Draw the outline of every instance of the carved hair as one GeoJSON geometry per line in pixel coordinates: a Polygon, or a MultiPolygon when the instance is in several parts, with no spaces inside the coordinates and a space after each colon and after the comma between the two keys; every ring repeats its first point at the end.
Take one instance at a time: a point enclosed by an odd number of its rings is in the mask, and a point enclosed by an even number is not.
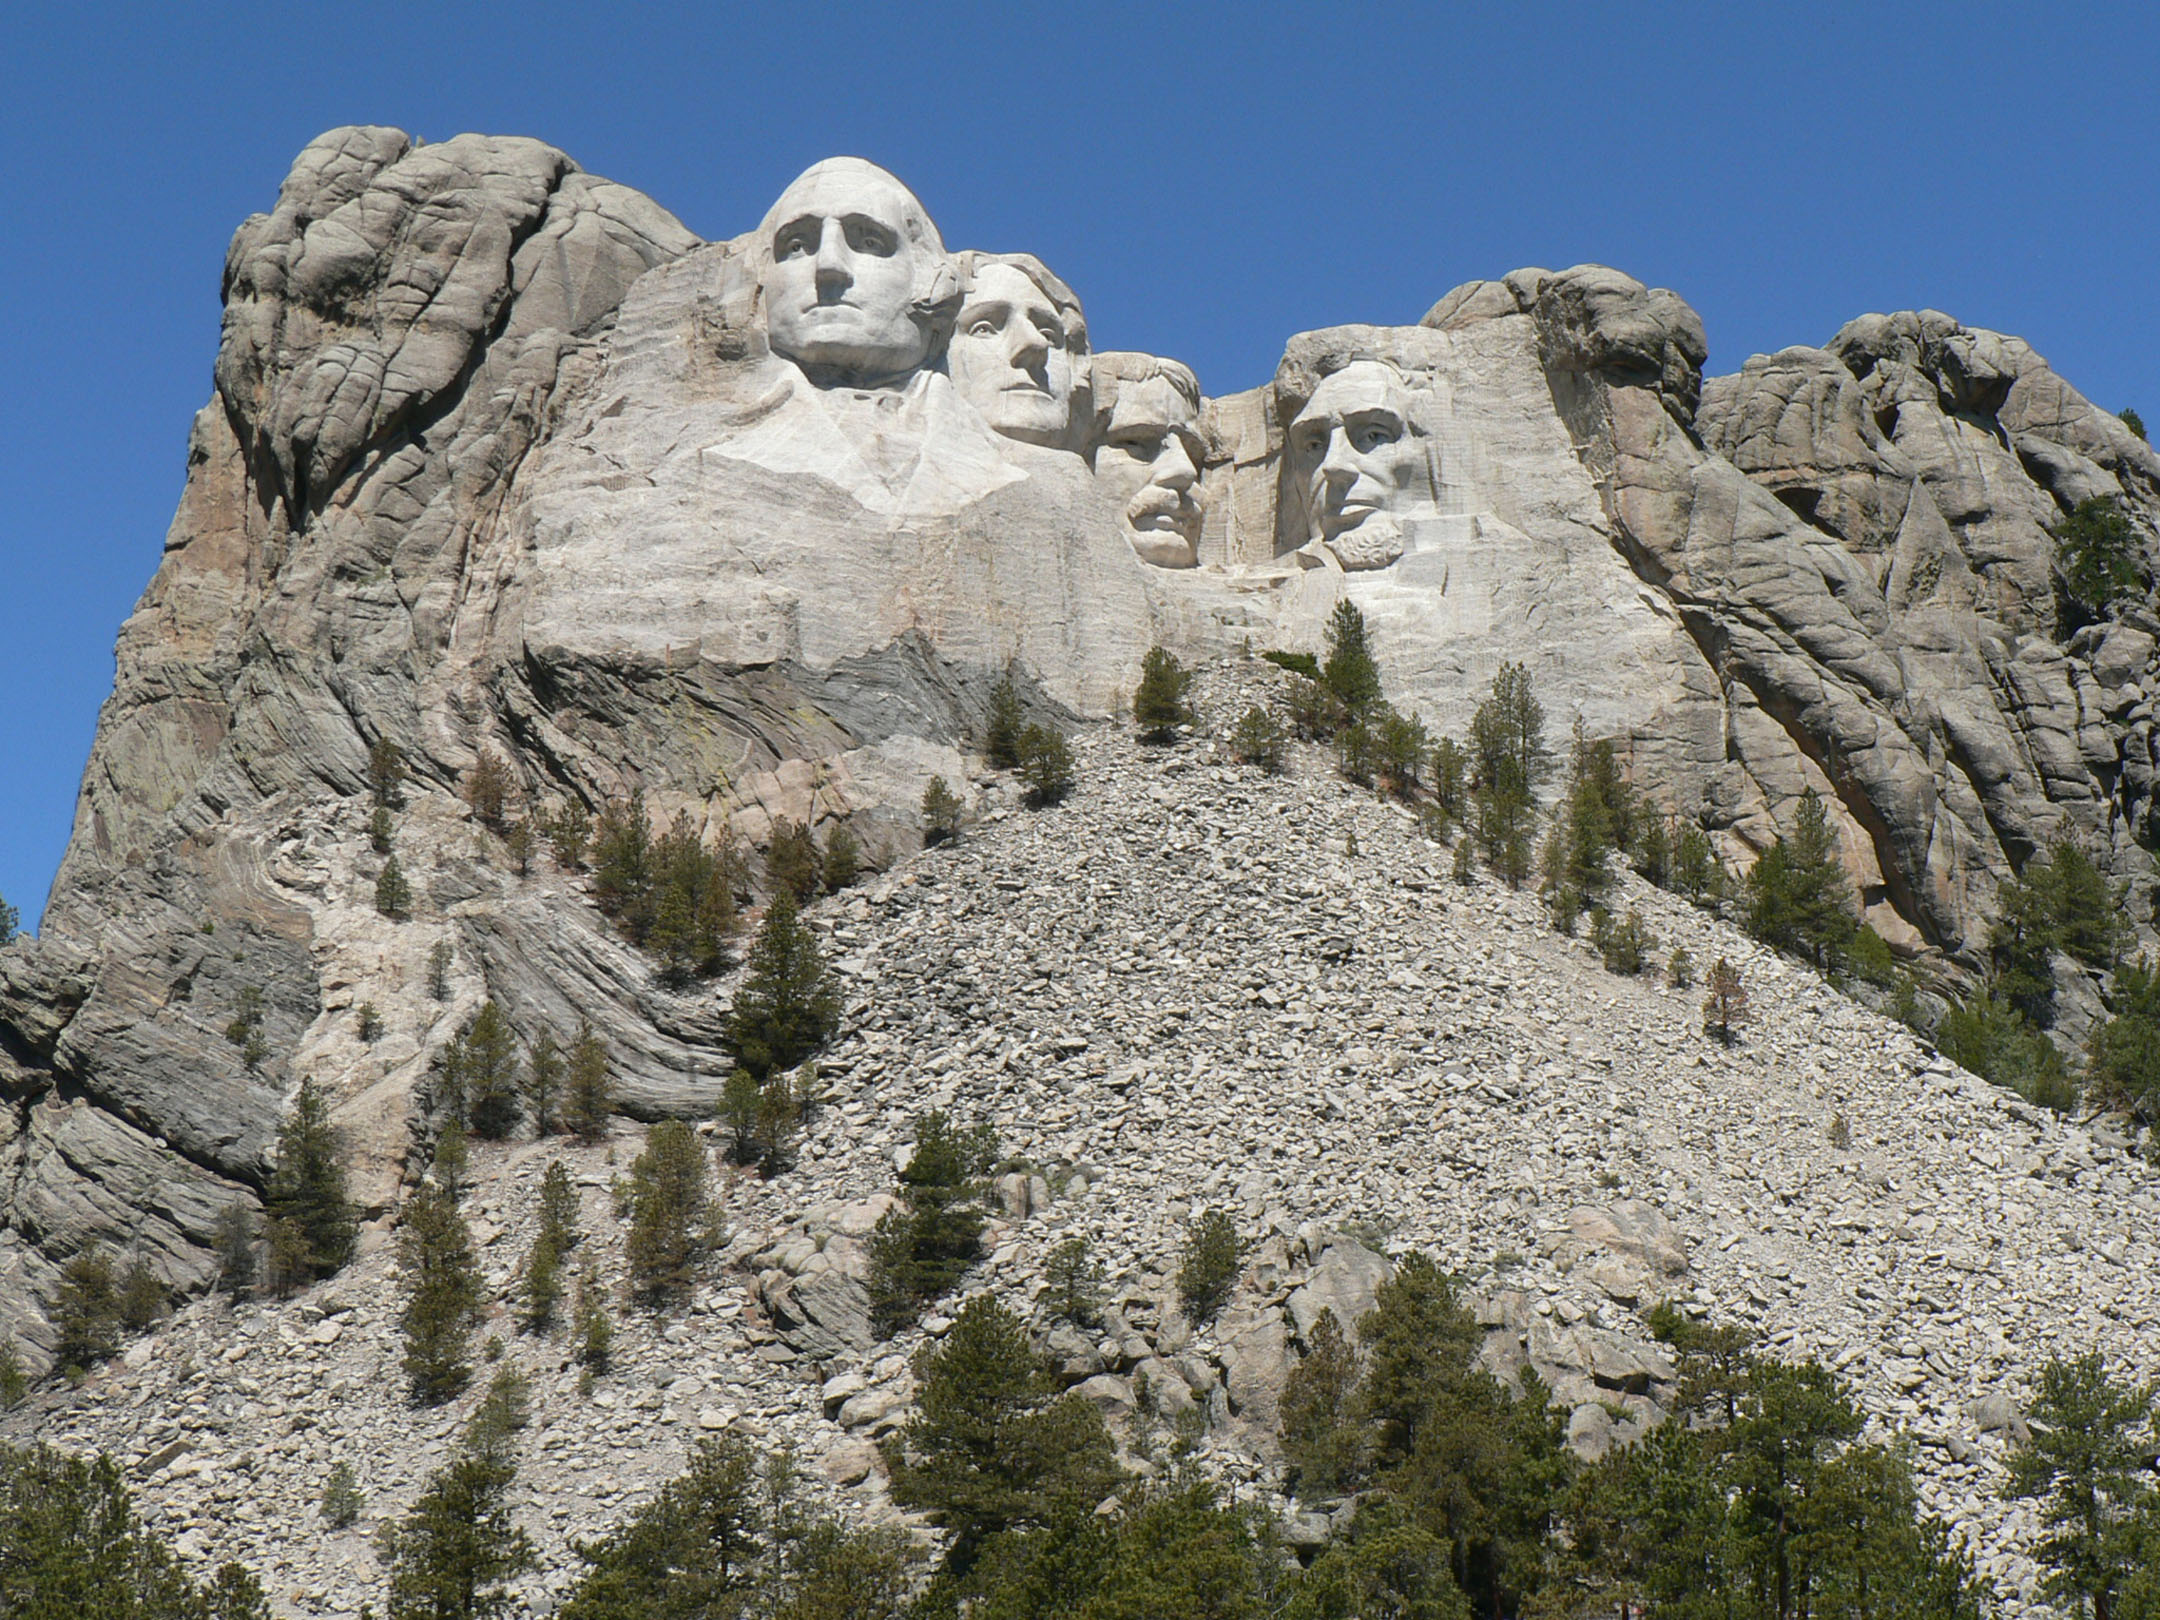
{"type": "Polygon", "coordinates": [[[1018,270],[1053,304],[1065,333],[1068,351],[1084,358],[1088,353],[1088,334],[1080,302],[1070,286],[1033,255],[1025,253],[997,254],[974,250],[964,250],[954,257],[963,290],[963,299],[984,266],[1001,265],[1018,270]]]}
{"type": "Polygon", "coordinates": [[[1197,415],[1201,408],[1202,396],[1197,376],[1189,367],[1176,360],[1133,351],[1105,351],[1094,356],[1097,406],[1099,412],[1106,413],[1113,409],[1119,384],[1161,380],[1167,382],[1197,415]]]}

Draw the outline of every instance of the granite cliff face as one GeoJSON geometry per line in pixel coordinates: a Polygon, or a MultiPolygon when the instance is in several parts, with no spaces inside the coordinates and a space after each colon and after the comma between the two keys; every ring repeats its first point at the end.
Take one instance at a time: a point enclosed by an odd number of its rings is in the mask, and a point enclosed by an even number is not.
{"type": "Polygon", "coordinates": [[[1010,669],[1042,713],[1105,718],[1154,641],[1200,657],[1245,645],[1313,647],[1335,601],[1365,607],[1397,702],[1457,731],[1503,660],[1526,662],[1551,715],[1626,738],[1636,780],[1745,858],[1768,843],[1811,784],[1832,804],[1872,919],[1899,946],[1972,958],[2000,878],[2059,831],[2082,838],[2148,910],[2155,632],[2140,614],[2057,639],[2047,527],[2080,498],[2113,495],[2148,540],[2160,525],[2160,459],[2018,343],[1927,312],[1856,320],[1822,349],[1790,349],[1706,382],[1702,327],[1680,298],[1595,266],[1466,284],[1414,325],[1298,334],[1268,387],[1208,400],[1175,361],[1093,354],[1071,289],[1026,255],[951,254],[904,186],[854,159],[812,169],[754,232],[707,245],[653,203],[534,141],[344,129],[320,138],[230,249],[215,396],[193,424],[187,484],[156,576],[126,627],[65,864],[39,938],[0,956],[0,1328],[40,1351],[56,1265],[97,1235],[133,1244],[178,1285],[204,1281],[219,1212],[259,1188],[282,1102],[303,1072],[330,1088],[380,1206],[403,1175],[411,1093],[460,1015],[490,995],[524,1028],[592,1021],[615,1055],[628,1108],[646,1116],[709,1105],[722,1075],[721,992],[662,988],[572,883],[521,880],[466,814],[455,788],[485,750],[509,763],[522,801],[599,803],[641,788],[655,817],[762,839],[776,817],[851,824],[891,860],[907,853],[927,778],[964,783],[990,680],[1010,669]],[[364,764],[377,738],[406,748],[416,772],[397,847],[421,897],[409,924],[374,914],[364,764]],[[261,993],[270,1058],[251,1070],[222,1033],[246,989],[261,993]],[[455,948],[451,999],[421,990],[436,943],[455,948]],[[360,1002],[382,1009],[390,1032],[369,1046],[352,1029],[360,1002]]]}

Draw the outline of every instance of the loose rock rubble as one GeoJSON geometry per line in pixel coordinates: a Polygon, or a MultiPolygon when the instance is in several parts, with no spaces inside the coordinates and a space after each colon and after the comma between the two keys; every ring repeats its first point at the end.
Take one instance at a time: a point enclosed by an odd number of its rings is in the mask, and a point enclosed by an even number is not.
{"type": "MultiPolygon", "coordinates": [[[[982,783],[985,813],[961,838],[810,912],[847,994],[846,1030],[820,1064],[827,1098],[795,1167],[771,1179],[722,1169],[728,1243],[685,1313],[624,1312],[615,1368],[584,1396],[562,1340],[519,1335],[503,1301],[489,1327],[535,1387],[516,1501],[543,1559],[525,1600],[545,1614],[576,1574],[570,1543],[613,1523],[677,1468],[698,1435],[729,1428],[799,1450],[852,1513],[892,1516],[874,1444],[907,1415],[913,1352],[944,1329],[956,1299],[885,1344],[868,1326],[864,1247],[927,1107],[991,1122],[1004,1155],[981,1265],[965,1284],[1032,1310],[1050,1247],[1083,1233],[1110,1278],[1099,1329],[1037,1324],[1064,1377],[1124,1424],[1201,1410],[1206,1463],[1238,1492],[1275,1500],[1274,1401],[1323,1307],[1354,1321],[1399,1253],[1428,1248],[1466,1277],[1497,1374],[1534,1366],[1569,1410],[1572,1442],[1593,1455],[1659,1418],[1674,1368],[1641,1319],[1656,1302],[1749,1325],[1775,1354],[1820,1356],[1849,1380],[1878,1435],[1910,1434],[1924,1507],[1955,1525],[2015,1614],[2036,1602],[2035,1510],[1999,1500],[2000,1469],[2040,1363],[2097,1346],[2128,1369],[2160,1362],[2154,1235],[2160,1180],[2121,1137],[2044,1114],[1937,1058],[1910,1033],[1669,895],[1622,881],[1661,946],[1740,968],[1755,1014],[1731,1049],[1702,1035],[1699,990],[1607,974],[1586,942],[1555,933],[1533,894],[1450,879],[1450,857],[1402,810],[1340,780],[1307,749],[1282,779],[1231,762],[1207,739],[1152,750],[1107,730],[1076,737],[1081,786],[1059,809],[1022,811],[1003,782],[982,783]],[[1232,1301],[1204,1328],[1186,1322],[1170,1275],[1197,1213],[1228,1208],[1253,1246],[1232,1301]]],[[[127,1463],[148,1516],[193,1555],[254,1563],[287,1615],[352,1614],[380,1580],[368,1530],[404,1509],[479,1395],[424,1413],[402,1402],[390,1245],[374,1228],[349,1271],[287,1305],[198,1301],[76,1391],[48,1392],[0,1422],[0,1435],[112,1450],[127,1463]],[[359,1469],[369,1513],[350,1533],[319,1528],[320,1488],[338,1459],[359,1469]]],[[[607,1189],[637,1149],[628,1125],[605,1147],[552,1141],[479,1148],[468,1208],[493,1290],[506,1296],[535,1227],[541,1170],[560,1155],[580,1185],[588,1243],[619,1292],[622,1234],[607,1189]]],[[[1234,662],[1208,673],[1209,712],[1233,716],[1273,672],[1234,662]]],[[[1288,1516],[1294,1540],[1325,1526],[1288,1516]]]]}

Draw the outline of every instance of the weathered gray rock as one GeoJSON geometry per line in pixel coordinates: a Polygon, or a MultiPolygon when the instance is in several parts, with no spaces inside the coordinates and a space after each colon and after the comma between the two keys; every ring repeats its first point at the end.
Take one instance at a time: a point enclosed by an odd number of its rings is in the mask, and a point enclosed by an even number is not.
{"type": "Polygon", "coordinates": [[[1358,1323],[1374,1309],[1378,1289],[1393,1273],[1386,1259],[1353,1240],[1335,1234],[1320,1250],[1309,1279],[1291,1293],[1285,1303],[1300,1346],[1308,1349],[1321,1312],[1331,1311],[1344,1337],[1354,1342],[1358,1323]]]}

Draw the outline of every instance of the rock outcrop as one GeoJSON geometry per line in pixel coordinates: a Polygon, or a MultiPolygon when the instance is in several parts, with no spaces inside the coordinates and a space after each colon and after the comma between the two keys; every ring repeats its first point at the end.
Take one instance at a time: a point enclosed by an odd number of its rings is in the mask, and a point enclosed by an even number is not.
{"type": "MultiPolygon", "coordinates": [[[[2149,909],[2157,622],[2136,613],[2058,636],[2048,527],[2077,499],[2113,497],[2148,543],[2160,518],[2160,460],[2021,345],[1930,313],[1865,317],[1832,339],[1705,380],[1702,326],[1680,298],[1597,266],[1464,285],[1412,327],[1337,327],[1294,336],[1269,387],[1200,404],[1174,362],[1120,353],[1092,377],[1077,299],[1027,255],[948,254],[918,201],[870,164],[819,165],[757,231],[702,244],[656,204],[534,141],[344,129],[318,139],[230,250],[215,395],[193,424],[187,483],[155,578],[124,630],[67,857],[39,936],[0,955],[0,1328],[42,1357],[57,1266],[93,1239],[127,1244],[183,1289],[205,1282],[219,1215],[260,1192],[283,1103],[304,1072],[330,1091],[376,1209],[408,1174],[414,1096],[458,1022],[491,997],[519,1029],[595,1027],[637,1116],[706,1109],[723,1081],[725,987],[664,985],[551,862],[525,875],[458,795],[483,753],[506,763],[519,809],[643,798],[654,823],[763,842],[778,819],[854,828],[884,866],[917,848],[916,807],[931,776],[966,785],[992,680],[1012,673],[1035,717],[1109,717],[1152,643],[1207,657],[1247,645],[1314,648],[1337,601],[1366,610],[1395,701],[1459,731],[1502,661],[1526,664],[1551,715],[1623,738],[1635,780],[1742,858],[1768,845],[1809,786],[1829,801],[1871,918],[1899,949],[1973,962],[1999,880],[2051,836],[2079,836],[2149,909]],[[820,326],[788,234],[830,228],[832,186],[887,214],[909,278],[882,283],[881,328],[840,341],[820,326]],[[365,762],[386,739],[411,762],[396,849],[419,894],[409,923],[376,915],[365,762]],[[1044,300],[1040,359],[944,361],[956,313],[989,287],[1044,300]],[[255,1062],[223,1032],[256,1003],[268,1056],[255,1062]],[[427,986],[437,946],[455,963],[443,996],[427,986]],[[1028,396],[1010,418],[981,389],[1028,396]],[[1023,426],[1063,406],[1063,435],[1023,426]]],[[[768,1305],[807,1346],[859,1339],[848,1266],[771,1266],[768,1305]]],[[[1289,1292],[1247,1321],[1238,1379],[1264,1405],[1278,1352],[1307,1330],[1289,1292]]],[[[1664,1261],[1619,1227],[1578,1265],[1647,1300],[1674,1283],[1664,1261]]],[[[1268,972],[1221,959],[1195,975],[1268,972]]]]}

